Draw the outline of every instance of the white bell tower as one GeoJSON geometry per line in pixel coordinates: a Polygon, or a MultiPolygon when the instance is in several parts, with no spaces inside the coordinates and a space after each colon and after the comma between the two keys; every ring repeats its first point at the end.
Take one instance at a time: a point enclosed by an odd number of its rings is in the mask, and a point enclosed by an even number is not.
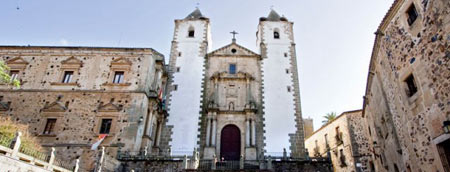
{"type": "Polygon", "coordinates": [[[273,152],[283,152],[284,147],[293,158],[299,158],[303,157],[304,151],[304,137],[301,110],[296,55],[293,28],[293,23],[289,21],[284,17],[280,17],[273,9],[267,17],[260,18],[257,35],[257,42],[260,53],[263,59],[262,63],[263,95],[263,101],[265,129],[265,143],[266,155],[270,155],[273,152]]]}
{"type": "Polygon", "coordinates": [[[209,19],[203,16],[198,8],[182,20],[175,20],[175,29],[172,43],[169,67],[169,71],[170,79],[168,88],[169,92],[167,101],[169,117],[167,123],[167,133],[172,138],[168,140],[173,155],[178,155],[191,154],[194,149],[197,145],[198,126],[201,109],[202,95],[202,81],[204,74],[205,55],[211,46],[211,39],[209,19]]]}

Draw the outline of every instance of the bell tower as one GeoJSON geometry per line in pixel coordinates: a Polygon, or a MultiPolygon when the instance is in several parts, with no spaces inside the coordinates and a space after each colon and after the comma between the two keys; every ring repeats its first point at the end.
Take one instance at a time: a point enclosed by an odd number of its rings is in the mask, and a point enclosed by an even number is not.
{"type": "Polygon", "coordinates": [[[267,17],[261,17],[259,23],[257,34],[257,45],[262,57],[263,102],[265,129],[265,138],[271,138],[265,140],[265,148],[268,155],[272,152],[282,152],[284,148],[290,152],[290,157],[298,158],[302,158],[304,153],[304,139],[302,118],[298,77],[297,63],[294,38],[293,29],[293,22],[288,21],[284,16],[281,16],[272,9],[267,17]]]}
{"type": "Polygon", "coordinates": [[[169,90],[167,101],[169,117],[168,116],[167,126],[163,135],[167,136],[165,141],[169,143],[172,154],[177,155],[191,154],[197,144],[198,126],[201,109],[202,95],[202,82],[204,71],[205,56],[211,45],[210,23],[208,18],[202,15],[198,7],[184,19],[175,20],[175,27],[170,56],[169,67],[169,71],[170,79],[168,84],[169,90]]]}

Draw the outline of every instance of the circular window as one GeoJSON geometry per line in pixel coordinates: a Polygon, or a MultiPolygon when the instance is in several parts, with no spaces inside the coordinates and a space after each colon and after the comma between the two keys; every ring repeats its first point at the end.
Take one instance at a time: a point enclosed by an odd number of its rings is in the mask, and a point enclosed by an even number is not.
{"type": "Polygon", "coordinates": [[[231,51],[232,53],[236,53],[237,51],[237,50],[233,48],[231,51]]]}

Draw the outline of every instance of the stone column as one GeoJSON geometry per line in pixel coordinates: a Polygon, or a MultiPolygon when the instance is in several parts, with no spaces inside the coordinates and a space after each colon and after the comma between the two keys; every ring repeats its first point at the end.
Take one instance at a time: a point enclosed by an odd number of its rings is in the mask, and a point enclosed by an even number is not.
{"type": "Polygon", "coordinates": [[[156,138],[155,140],[156,144],[154,145],[159,146],[161,131],[162,124],[162,120],[159,119],[157,125],[156,138]]]}
{"type": "Polygon", "coordinates": [[[249,147],[250,145],[250,121],[248,118],[246,121],[246,147],[249,147]]]}
{"type": "Polygon", "coordinates": [[[251,145],[253,146],[257,145],[255,144],[256,138],[256,133],[255,120],[252,120],[251,123],[251,128],[252,126],[251,130],[251,134],[252,138],[251,141],[251,145]]]}
{"type": "Polygon", "coordinates": [[[211,121],[210,117],[207,117],[207,125],[206,140],[206,145],[207,147],[210,146],[210,138],[211,132],[210,134],[211,130],[210,132],[211,128],[211,121]]]}
{"type": "Polygon", "coordinates": [[[213,123],[212,128],[213,126],[212,131],[212,146],[215,146],[216,144],[216,132],[217,122],[215,118],[213,119],[213,123]]]}

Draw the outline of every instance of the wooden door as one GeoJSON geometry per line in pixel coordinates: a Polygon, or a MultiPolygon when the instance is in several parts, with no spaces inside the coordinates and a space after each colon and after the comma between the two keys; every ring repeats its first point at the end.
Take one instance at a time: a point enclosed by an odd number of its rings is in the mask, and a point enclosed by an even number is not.
{"type": "Polygon", "coordinates": [[[221,146],[220,155],[227,161],[239,160],[240,158],[241,140],[240,131],[238,127],[234,125],[227,125],[222,129],[221,134],[221,146]]]}

